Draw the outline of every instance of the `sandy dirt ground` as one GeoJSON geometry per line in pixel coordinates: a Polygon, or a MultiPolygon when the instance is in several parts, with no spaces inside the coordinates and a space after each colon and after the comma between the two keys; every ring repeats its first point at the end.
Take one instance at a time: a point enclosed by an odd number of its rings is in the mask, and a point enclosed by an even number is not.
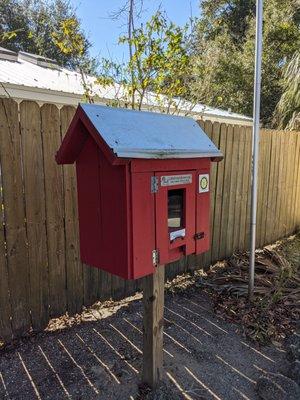
{"type": "Polygon", "coordinates": [[[238,331],[237,326],[224,321],[213,312],[210,295],[198,289],[176,293],[167,292],[165,306],[164,361],[165,374],[161,387],[154,393],[148,393],[140,384],[140,374],[142,358],[142,305],[139,296],[128,302],[124,301],[117,307],[112,307],[109,312],[102,308],[98,311],[96,306],[86,313],[85,321],[66,329],[49,332],[27,339],[0,353],[0,399],[30,400],[35,399],[128,399],[132,400],[149,399],[213,399],[218,400],[257,399],[255,388],[257,379],[266,372],[281,372],[285,367],[285,352],[282,347],[274,345],[261,348],[245,339],[238,331]]]}

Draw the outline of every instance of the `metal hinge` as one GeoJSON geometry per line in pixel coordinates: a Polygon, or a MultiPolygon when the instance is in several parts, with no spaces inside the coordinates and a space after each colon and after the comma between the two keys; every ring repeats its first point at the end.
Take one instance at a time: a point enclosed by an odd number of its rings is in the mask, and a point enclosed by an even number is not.
{"type": "Polygon", "coordinates": [[[151,179],[151,193],[157,193],[158,191],[158,177],[154,176],[152,176],[151,179]]]}
{"type": "Polygon", "coordinates": [[[155,250],[152,251],[152,257],[153,265],[158,265],[159,263],[159,251],[155,249],[155,250]]]}

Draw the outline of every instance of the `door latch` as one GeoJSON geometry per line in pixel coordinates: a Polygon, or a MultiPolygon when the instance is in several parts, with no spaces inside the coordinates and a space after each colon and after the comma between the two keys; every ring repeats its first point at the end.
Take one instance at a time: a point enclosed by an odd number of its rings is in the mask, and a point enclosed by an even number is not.
{"type": "Polygon", "coordinates": [[[194,235],[194,239],[197,240],[203,239],[205,235],[204,232],[199,232],[194,235]]]}

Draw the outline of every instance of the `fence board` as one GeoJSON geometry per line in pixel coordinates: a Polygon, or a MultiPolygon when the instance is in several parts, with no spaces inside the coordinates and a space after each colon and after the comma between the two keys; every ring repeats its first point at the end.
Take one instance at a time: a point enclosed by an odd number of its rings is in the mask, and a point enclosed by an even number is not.
{"type": "Polygon", "coordinates": [[[47,325],[49,317],[49,291],[48,268],[48,258],[47,249],[45,199],[44,175],[42,146],[40,110],[38,104],[28,101],[23,101],[20,106],[20,121],[22,141],[24,176],[24,184],[26,215],[27,233],[29,249],[30,306],[33,329],[37,331],[42,329],[47,325]]]}
{"type": "Polygon", "coordinates": [[[275,135],[271,135],[269,139],[270,143],[270,163],[269,180],[267,190],[267,205],[266,210],[265,233],[265,243],[271,243],[274,223],[275,202],[275,198],[274,196],[275,192],[274,188],[275,182],[275,177],[276,155],[276,140],[275,135]]]}
{"type": "Polygon", "coordinates": [[[27,240],[25,226],[25,214],[23,190],[22,175],[21,148],[19,124],[18,107],[17,103],[8,99],[2,99],[0,102],[0,142],[1,164],[1,172],[2,194],[4,205],[3,209],[5,222],[5,231],[6,249],[1,249],[7,252],[7,262],[9,287],[11,295],[11,309],[12,327],[14,335],[18,336],[29,330],[31,324],[29,310],[29,278],[28,255],[27,240]]]}
{"type": "MultiPolygon", "coordinates": [[[[7,341],[12,340],[13,336],[10,317],[11,315],[11,307],[9,287],[7,263],[5,244],[4,225],[3,213],[0,213],[0,275],[1,279],[0,280],[0,341],[7,341]]],[[[1,200],[1,207],[3,204],[1,200]]]]}
{"type": "MultiPolygon", "coordinates": [[[[212,249],[220,244],[216,243],[214,246],[213,239],[213,232],[216,225],[215,216],[216,192],[216,188],[218,169],[219,163],[211,163],[210,182],[210,218],[211,224],[210,222],[211,227],[210,232],[210,250],[205,253],[204,260],[204,265],[207,267],[214,261],[212,257],[213,257],[212,249]]],[[[210,135],[211,139],[216,146],[219,147],[220,135],[220,125],[217,121],[212,124],[210,135]]],[[[205,129],[208,124],[210,129],[211,124],[205,123],[205,129]]]]}
{"type": "Polygon", "coordinates": [[[300,134],[298,134],[297,136],[297,140],[298,158],[298,181],[297,185],[298,189],[297,200],[296,206],[297,204],[297,211],[296,222],[296,226],[299,230],[300,226],[300,134]]]}
{"type": "Polygon", "coordinates": [[[291,175],[289,179],[290,184],[291,188],[291,204],[289,216],[289,233],[293,233],[295,228],[294,227],[295,203],[296,205],[297,184],[297,168],[296,170],[297,162],[297,138],[296,134],[292,134],[292,149],[293,155],[291,159],[291,175]]]}
{"type": "Polygon", "coordinates": [[[281,136],[280,132],[277,132],[273,134],[274,144],[275,144],[275,148],[274,155],[275,153],[274,177],[274,183],[272,188],[273,192],[273,208],[272,217],[271,217],[273,222],[272,227],[272,229],[270,233],[271,239],[270,241],[273,242],[277,237],[277,211],[279,200],[279,193],[278,188],[279,190],[280,166],[281,136]]]}
{"type": "Polygon", "coordinates": [[[250,140],[250,145],[249,164],[249,168],[248,185],[247,198],[246,213],[246,217],[245,238],[245,244],[246,248],[249,248],[250,242],[250,231],[251,211],[251,198],[252,178],[252,133],[253,135],[252,129],[248,127],[247,129],[250,140]]]}
{"type": "Polygon", "coordinates": [[[288,216],[290,204],[290,196],[289,198],[290,192],[289,194],[290,189],[289,185],[288,178],[290,174],[290,161],[292,156],[291,151],[291,136],[289,135],[284,135],[285,141],[285,150],[289,156],[290,157],[285,157],[284,162],[284,178],[283,182],[284,200],[283,206],[281,212],[283,216],[283,234],[284,236],[288,234],[288,216]]]}
{"type": "Polygon", "coordinates": [[[112,284],[111,286],[112,275],[105,271],[101,271],[100,269],[99,274],[99,279],[98,298],[101,300],[107,300],[111,298],[112,296],[112,284]]]}
{"type": "Polygon", "coordinates": [[[125,283],[126,281],[124,279],[114,275],[112,275],[111,278],[111,289],[112,299],[117,300],[122,299],[125,295],[125,283]]]}
{"type": "Polygon", "coordinates": [[[262,131],[264,144],[263,155],[263,162],[262,169],[260,173],[262,177],[262,189],[261,187],[262,195],[262,202],[261,206],[262,212],[261,211],[260,234],[260,239],[259,244],[261,247],[265,243],[266,237],[266,224],[268,205],[268,190],[270,182],[270,166],[271,144],[271,140],[269,140],[270,131],[262,131]]]}
{"type": "MultiPolygon", "coordinates": [[[[201,254],[197,256],[197,262],[199,266],[203,267],[207,265],[208,263],[205,259],[205,254],[201,254]]],[[[202,120],[197,120],[197,122],[199,125],[207,134],[209,137],[209,133],[207,132],[211,131],[211,124],[205,128],[205,122],[202,120]]],[[[194,268],[190,267],[190,271],[194,270],[192,269],[194,268]]],[[[211,219],[211,214],[210,217],[211,219]]]]}
{"type": "Polygon", "coordinates": [[[234,234],[235,212],[235,202],[237,182],[237,175],[239,167],[238,162],[238,156],[239,142],[240,140],[239,135],[240,131],[238,126],[235,126],[233,130],[233,140],[232,155],[231,174],[230,183],[228,188],[230,193],[229,194],[228,217],[228,221],[226,233],[226,255],[230,255],[232,253],[233,245],[234,234]]]}
{"type": "Polygon", "coordinates": [[[290,207],[288,215],[288,232],[286,232],[290,235],[294,232],[293,221],[293,215],[295,200],[295,187],[294,183],[296,179],[295,171],[296,153],[296,140],[294,132],[291,136],[290,140],[291,144],[291,151],[292,155],[290,161],[290,174],[288,178],[289,186],[290,203],[290,207]]]}
{"type": "Polygon", "coordinates": [[[266,140],[264,131],[260,131],[260,140],[259,163],[259,170],[263,172],[259,174],[258,185],[258,206],[257,213],[256,236],[256,246],[259,247],[261,246],[262,238],[262,227],[263,223],[264,205],[264,197],[265,189],[264,191],[265,179],[264,173],[265,171],[265,166],[266,158],[265,160],[266,150],[266,140]]]}
{"type": "MultiPolygon", "coordinates": [[[[83,267],[81,263],[78,242],[79,244],[78,214],[77,203],[77,190],[75,169],[74,165],[63,165],[64,175],[64,186],[65,192],[64,196],[65,204],[65,227],[66,249],[66,266],[67,288],[67,307],[69,312],[73,314],[80,311],[84,302],[83,273],[83,267]]],[[[60,116],[61,118],[61,128],[62,136],[64,136],[75,111],[74,107],[68,106],[64,106],[61,110],[60,116]]]]}
{"type": "Polygon", "coordinates": [[[292,155],[290,159],[290,173],[288,178],[289,186],[289,190],[290,204],[288,216],[288,232],[286,233],[290,234],[294,232],[294,207],[296,199],[296,192],[297,188],[295,183],[296,183],[297,178],[296,171],[295,165],[296,166],[297,155],[296,152],[296,134],[293,132],[291,136],[291,151],[292,155]]]}
{"type": "Polygon", "coordinates": [[[293,222],[293,226],[295,230],[299,229],[300,225],[300,135],[299,133],[295,133],[296,139],[296,154],[297,156],[295,164],[296,173],[296,177],[294,183],[296,187],[296,191],[294,209],[293,222]]]}
{"type": "Polygon", "coordinates": [[[280,198],[279,221],[279,237],[283,237],[286,233],[286,215],[287,201],[286,194],[287,184],[286,179],[287,173],[288,157],[285,156],[288,154],[289,146],[289,135],[282,134],[282,145],[281,149],[284,149],[284,152],[281,152],[281,171],[280,190],[280,194],[281,194],[280,198]]]}
{"type": "Polygon", "coordinates": [[[83,304],[86,305],[90,305],[92,304],[99,298],[98,293],[99,286],[100,280],[99,269],[83,264],[83,280],[84,300],[83,304]]]}
{"type": "MultiPolygon", "coordinates": [[[[134,280],[129,280],[125,281],[125,296],[129,296],[135,294],[137,290],[137,282],[134,280]]],[[[177,271],[179,272],[177,273],[183,273],[181,272],[177,271]]]]}
{"type": "MultiPolygon", "coordinates": [[[[220,246],[221,225],[222,215],[222,202],[224,174],[224,169],[225,163],[221,161],[218,165],[216,180],[215,206],[214,217],[213,229],[212,234],[213,237],[212,242],[212,260],[219,260],[220,246]]],[[[227,128],[226,124],[221,124],[220,129],[220,136],[219,147],[223,155],[226,153],[227,128]]]]}
{"type": "Polygon", "coordinates": [[[220,259],[226,258],[227,254],[226,247],[227,231],[229,211],[230,189],[232,159],[233,143],[233,126],[228,126],[227,130],[226,151],[224,159],[222,162],[224,163],[224,181],[223,185],[224,187],[223,191],[222,206],[221,232],[220,237],[220,246],[219,255],[220,259]]]}
{"type": "Polygon", "coordinates": [[[233,231],[233,243],[232,252],[233,252],[239,249],[240,226],[241,214],[242,189],[243,181],[243,166],[245,162],[244,157],[245,159],[245,145],[244,128],[239,126],[236,137],[238,137],[238,145],[237,172],[235,196],[234,214],[233,231]]]}
{"type": "Polygon", "coordinates": [[[269,151],[268,166],[269,170],[268,179],[266,198],[266,212],[264,230],[264,244],[269,244],[272,240],[271,238],[274,230],[275,222],[274,218],[275,214],[276,206],[276,192],[275,188],[276,182],[276,170],[277,164],[278,146],[275,135],[269,133],[268,138],[268,146],[269,151]]]}
{"type": "Polygon", "coordinates": [[[284,147],[286,154],[289,154],[289,157],[284,157],[284,175],[282,186],[283,193],[282,200],[283,198],[281,212],[283,219],[282,218],[283,227],[282,236],[283,236],[287,235],[288,227],[288,214],[290,205],[289,190],[289,184],[288,179],[290,172],[291,147],[290,138],[291,140],[291,135],[285,135],[284,133],[284,147]]]}
{"type": "Polygon", "coordinates": [[[276,238],[280,237],[280,220],[281,198],[281,183],[282,177],[283,155],[281,149],[282,149],[283,143],[282,132],[278,132],[277,137],[277,159],[276,178],[275,191],[276,189],[275,197],[276,201],[275,216],[274,235],[274,239],[272,240],[276,240],[276,238]]]}
{"type": "Polygon", "coordinates": [[[285,206],[282,210],[284,221],[284,235],[288,235],[289,223],[289,216],[288,216],[290,209],[291,204],[290,200],[290,186],[288,180],[288,179],[290,175],[291,166],[290,162],[292,157],[291,144],[291,136],[289,135],[285,135],[286,142],[285,149],[289,155],[289,157],[285,159],[285,167],[284,190],[285,202],[285,206]]]}
{"type": "Polygon", "coordinates": [[[276,171],[276,202],[275,217],[275,221],[274,238],[279,237],[280,237],[281,233],[280,232],[280,218],[281,196],[281,183],[282,175],[283,155],[280,149],[282,149],[283,143],[282,133],[278,132],[277,144],[278,148],[278,153],[277,159],[278,167],[276,171]]]}
{"type": "MultiPolygon", "coordinates": [[[[256,236],[256,246],[258,247],[260,246],[261,236],[261,223],[262,219],[263,203],[263,182],[264,176],[260,173],[258,176],[258,183],[257,204],[257,215],[256,236]]],[[[259,150],[258,169],[259,171],[263,171],[264,164],[265,146],[265,141],[264,132],[260,130],[259,145],[259,150]]]]}
{"type": "Polygon", "coordinates": [[[50,313],[51,317],[60,315],[67,310],[66,297],[66,279],[65,256],[65,240],[64,217],[64,201],[63,172],[62,167],[57,165],[54,158],[55,153],[59,147],[61,142],[59,109],[54,105],[46,104],[41,107],[41,124],[44,161],[45,189],[47,241],[48,249],[49,275],[49,297],[50,313]]]}
{"type": "Polygon", "coordinates": [[[239,236],[239,242],[238,247],[240,250],[244,250],[247,248],[247,244],[245,240],[245,234],[247,227],[247,208],[249,192],[249,188],[251,168],[251,130],[245,127],[243,131],[244,141],[244,160],[241,166],[243,172],[243,178],[241,192],[242,192],[241,197],[240,225],[239,236]]]}
{"type": "Polygon", "coordinates": [[[287,232],[287,210],[289,203],[289,199],[287,198],[288,194],[288,184],[287,180],[289,169],[289,165],[290,153],[289,153],[290,147],[290,135],[287,135],[283,134],[284,140],[284,148],[287,153],[289,157],[284,156],[283,162],[284,162],[283,166],[283,170],[282,193],[282,203],[280,212],[282,216],[282,229],[281,236],[285,236],[287,232]]]}

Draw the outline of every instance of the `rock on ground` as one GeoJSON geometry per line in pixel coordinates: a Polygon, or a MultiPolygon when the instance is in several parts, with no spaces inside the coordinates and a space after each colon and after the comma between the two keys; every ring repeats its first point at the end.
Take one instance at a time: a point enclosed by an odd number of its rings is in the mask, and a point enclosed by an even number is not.
{"type": "Polygon", "coordinates": [[[300,387],[296,382],[289,378],[283,375],[279,374],[272,374],[270,373],[259,378],[256,388],[258,395],[264,400],[300,400],[300,387]]]}
{"type": "Polygon", "coordinates": [[[290,361],[292,361],[292,362],[297,360],[300,361],[300,335],[296,333],[295,333],[289,338],[287,346],[287,355],[290,361]]]}
{"type": "Polygon", "coordinates": [[[289,373],[289,377],[295,381],[299,386],[300,384],[300,361],[298,360],[297,360],[290,364],[289,373]]]}

